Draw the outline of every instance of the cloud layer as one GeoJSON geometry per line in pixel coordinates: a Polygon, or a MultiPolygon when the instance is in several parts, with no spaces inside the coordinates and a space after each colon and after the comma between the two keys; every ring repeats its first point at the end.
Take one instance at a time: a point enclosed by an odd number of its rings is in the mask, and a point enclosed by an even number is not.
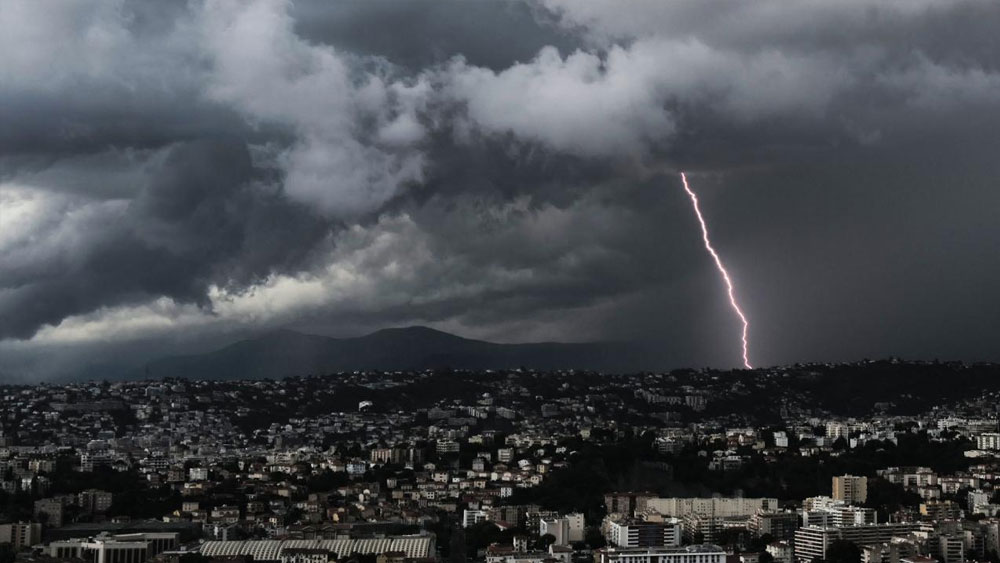
{"type": "Polygon", "coordinates": [[[998,209],[996,146],[1000,146],[1000,8],[989,2],[652,2],[616,2],[371,3],[199,0],[192,3],[0,0],[0,357],[0,375],[40,377],[71,371],[78,361],[103,362],[112,355],[138,359],[164,348],[236,337],[282,325],[344,335],[388,325],[423,323],[498,340],[660,338],[676,351],[676,365],[737,365],[736,324],[726,308],[676,180],[677,170],[689,170],[751,318],[751,354],[758,364],[898,355],[994,360],[1000,303],[992,294],[1000,269],[990,250],[1000,234],[989,210],[998,209]],[[55,349],[74,361],[51,361],[55,349]]]}

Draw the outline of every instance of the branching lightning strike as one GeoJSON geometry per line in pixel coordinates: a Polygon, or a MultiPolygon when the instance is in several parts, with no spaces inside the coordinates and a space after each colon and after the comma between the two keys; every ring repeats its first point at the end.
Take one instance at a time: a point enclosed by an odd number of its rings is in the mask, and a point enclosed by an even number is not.
{"type": "Polygon", "coordinates": [[[700,224],[704,243],[706,249],[713,259],[726,285],[729,300],[732,308],[742,322],[742,356],[744,367],[752,370],[748,357],[748,336],[749,324],[735,297],[733,284],[730,277],[719,256],[713,247],[710,241],[707,225],[701,213],[697,196],[690,188],[685,173],[681,172],[680,174],[684,188],[692,202],[694,211],[700,224]]]}

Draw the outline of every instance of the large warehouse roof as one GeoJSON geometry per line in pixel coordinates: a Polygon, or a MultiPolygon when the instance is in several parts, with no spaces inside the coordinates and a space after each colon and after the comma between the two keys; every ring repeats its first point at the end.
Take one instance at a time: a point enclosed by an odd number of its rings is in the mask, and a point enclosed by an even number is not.
{"type": "Polygon", "coordinates": [[[319,549],[335,553],[339,556],[346,556],[353,553],[366,554],[377,554],[400,551],[412,558],[431,557],[434,553],[434,536],[398,536],[396,537],[330,540],[258,540],[236,541],[208,541],[201,545],[201,554],[212,557],[223,556],[250,555],[255,561],[279,561],[283,550],[291,548],[300,548],[319,549]]]}

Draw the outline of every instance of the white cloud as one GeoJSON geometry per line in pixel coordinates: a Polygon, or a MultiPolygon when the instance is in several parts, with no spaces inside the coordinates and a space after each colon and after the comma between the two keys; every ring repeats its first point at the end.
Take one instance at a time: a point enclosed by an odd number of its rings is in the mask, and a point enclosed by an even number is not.
{"type": "MultiPolygon", "coordinates": [[[[339,234],[330,252],[315,270],[293,274],[275,274],[247,288],[210,287],[205,308],[160,297],[141,303],[100,308],[92,312],[67,317],[54,325],[43,326],[30,342],[36,345],[120,341],[168,335],[180,331],[252,329],[344,317],[378,322],[389,310],[394,319],[425,323],[454,317],[451,312],[437,317],[436,310],[447,310],[455,302],[480,300],[483,294],[529,292],[561,284],[589,283],[585,279],[588,268],[611,257],[600,241],[623,217],[623,210],[602,209],[598,200],[588,200],[568,209],[545,205],[533,210],[529,202],[518,200],[498,211],[505,214],[500,228],[489,237],[464,241],[441,241],[438,234],[426,232],[410,215],[383,216],[375,225],[354,225],[339,234]],[[524,255],[511,260],[488,260],[488,255],[514,247],[526,249],[524,255]]],[[[476,230],[472,213],[460,213],[452,228],[476,230]]],[[[457,316],[475,316],[485,311],[471,310],[457,316]]]]}
{"type": "Polygon", "coordinates": [[[450,67],[449,91],[456,100],[467,105],[469,119],[488,132],[513,133],[520,137],[543,142],[556,149],[591,155],[600,155],[643,151],[647,140],[663,138],[673,132],[673,120],[660,104],[659,96],[647,76],[629,74],[629,52],[615,47],[604,60],[593,53],[576,52],[564,58],[553,48],[545,48],[530,63],[518,64],[499,73],[457,62],[450,67]]]}
{"type": "Polygon", "coordinates": [[[12,280],[40,279],[62,275],[67,266],[84,259],[92,242],[81,234],[103,236],[107,231],[106,227],[122,221],[127,209],[127,201],[119,199],[105,200],[90,200],[76,196],[25,186],[6,183],[0,185],[0,280],[18,286],[12,280]]]}
{"type": "Polygon", "coordinates": [[[209,305],[204,308],[163,297],[145,303],[102,308],[90,313],[67,317],[57,324],[44,326],[31,341],[40,344],[125,340],[166,334],[181,329],[219,328],[272,326],[295,320],[315,311],[330,313],[377,313],[382,307],[403,305],[412,297],[401,289],[438,263],[426,247],[427,241],[409,217],[383,217],[379,223],[370,227],[355,226],[341,235],[336,248],[325,260],[326,265],[314,272],[295,274],[276,274],[248,288],[235,290],[215,285],[208,290],[209,305]]]}
{"type": "Polygon", "coordinates": [[[227,0],[211,0],[206,3],[202,20],[202,42],[213,69],[206,95],[217,101],[232,105],[250,120],[288,126],[297,138],[280,160],[285,173],[284,191],[293,199],[315,206],[320,211],[336,218],[350,218],[373,210],[398,193],[405,184],[423,180],[424,158],[418,147],[426,132],[416,116],[429,89],[418,81],[393,81],[385,62],[369,61],[376,69],[369,71],[357,70],[357,63],[328,47],[306,43],[295,34],[287,3],[278,1],[238,2],[227,0]]]}
{"type": "Polygon", "coordinates": [[[950,57],[932,42],[914,44],[906,38],[925,31],[935,17],[957,13],[974,3],[944,2],[876,2],[860,0],[839,3],[729,2],[699,3],[637,2],[624,11],[618,2],[573,2],[546,0],[541,3],[567,27],[593,37],[592,49],[562,56],[553,48],[545,48],[533,60],[499,71],[470,66],[459,58],[441,74],[447,96],[464,107],[468,123],[459,124],[458,131],[477,130],[489,135],[511,135],[561,151],[587,156],[641,155],[655,146],[669,146],[680,129],[707,115],[736,129],[749,129],[765,121],[793,132],[797,128],[824,132],[831,137],[857,138],[857,128],[878,131],[899,122],[895,112],[910,108],[945,110],[995,103],[1000,74],[965,57],[950,57]],[[899,108],[891,100],[904,100],[908,105],[899,108]]]}
{"type": "Polygon", "coordinates": [[[105,2],[98,0],[36,2],[29,0],[6,0],[0,3],[0,71],[0,85],[8,89],[26,85],[45,89],[61,87],[78,77],[110,75],[129,41],[121,0],[105,2]]]}
{"type": "Polygon", "coordinates": [[[744,122],[771,117],[820,118],[836,94],[852,86],[852,78],[842,62],[821,55],[807,56],[768,50],[748,54],[720,51],[696,40],[672,40],[652,38],[637,41],[627,47],[613,46],[604,56],[578,51],[563,58],[554,48],[544,48],[534,60],[497,72],[456,62],[448,70],[447,89],[452,98],[466,105],[468,118],[474,126],[490,134],[511,133],[521,138],[541,142],[557,150],[591,156],[619,156],[646,152],[652,143],[668,142],[676,131],[676,115],[695,105],[744,122]]]}

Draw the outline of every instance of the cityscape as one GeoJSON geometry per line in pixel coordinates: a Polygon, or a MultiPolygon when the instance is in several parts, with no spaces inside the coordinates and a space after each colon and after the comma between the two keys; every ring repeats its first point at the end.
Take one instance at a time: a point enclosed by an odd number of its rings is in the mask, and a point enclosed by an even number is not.
{"type": "Polygon", "coordinates": [[[0,563],[1000,563],[1000,0],[0,0],[0,563]]]}
{"type": "Polygon", "coordinates": [[[211,381],[183,379],[2,386],[3,412],[1,541],[8,543],[8,559],[35,561],[83,559],[100,563],[229,561],[299,563],[358,561],[533,563],[808,563],[815,562],[907,563],[997,561],[1000,533],[1000,366],[888,361],[738,371],[692,370],[615,376],[591,372],[515,370],[485,371],[357,372],[280,379],[211,381]],[[907,401],[907,392],[952,381],[940,401],[907,401]],[[871,377],[882,378],[884,387],[856,395],[853,405],[837,398],[871,377]]]}

